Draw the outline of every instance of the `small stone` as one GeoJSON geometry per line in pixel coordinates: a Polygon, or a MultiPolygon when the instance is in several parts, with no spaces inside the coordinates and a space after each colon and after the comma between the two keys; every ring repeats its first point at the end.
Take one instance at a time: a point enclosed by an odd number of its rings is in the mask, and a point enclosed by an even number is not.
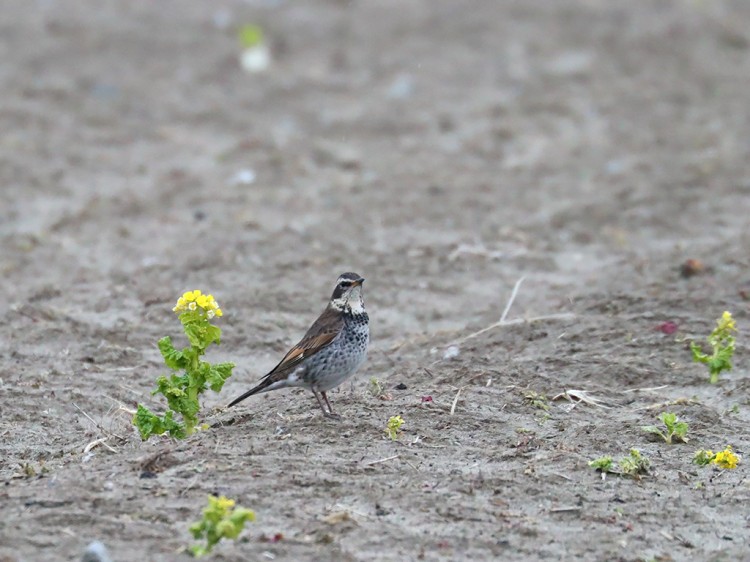
{"type": "Polygon", "coordinates": [[[112,562],[112,561],[104,544],[98,541],[94,541],[88,545],[80,562],[112,562]]]}
{"type": "Polygon", "coordinates": [[[260,44],[242,51],[240,58],[241,67],[247,72],[252,73],[259,73],[267,70],[271,62],[271,55],[270,50],[266,44],[260,44]]]}
{"type": "Polygon", "coordinates": [[[251,185],[255,182],[257,177],[256,173],[253,169],[248,168],[238,171],[230,180],[230,184],[237,186],[240,185],[251,185]]]}
{"type": "Polygon", "coordinates": [[[409,97],[412,95],[414,88],[414,82],[412,76],[408,74],[400,74],[393,81],[388,89],[387,96],[392,99],[404,99],[409,97]]]}
{"type": "Polygon", "coordinates": [[[451,346],[450,346],[444,351],[443,355],[443,359],[451,359],[459,356],[460,352],[459,346],[453,345],[451,346]]]}

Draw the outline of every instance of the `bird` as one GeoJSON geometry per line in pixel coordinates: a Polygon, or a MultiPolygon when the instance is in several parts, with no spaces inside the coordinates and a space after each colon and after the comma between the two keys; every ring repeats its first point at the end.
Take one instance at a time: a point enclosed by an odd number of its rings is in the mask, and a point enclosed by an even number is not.
{"type": "Polygon", "coordinates": [[[254,387],[232,401],[227,407],[231,407],[255,394],[291,387],[301,387],[312,391],[324,415],[330,418],[340,418],[339,414],[334,413],[326,393],[349,379],[366,360],[369,337],[369,317],[365,309],[362,290],[365,279],[357,273],[347,272],[339,276],[328,305],[298,343],[290,349],[277,365],[254,387]],[[323,406],[324,401],[328,409],[323,406]]]}

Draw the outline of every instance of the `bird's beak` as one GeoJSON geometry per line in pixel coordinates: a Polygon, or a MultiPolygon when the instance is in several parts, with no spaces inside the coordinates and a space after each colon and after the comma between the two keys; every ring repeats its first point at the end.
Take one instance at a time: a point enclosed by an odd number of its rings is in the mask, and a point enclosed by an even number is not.
{"type": "Polygon", "coordinates": [[[363,284],[365,280],[365,278],[361,277],[360,278],[356,280],[353,282],[353,286],[359,286],[363,284]]]}

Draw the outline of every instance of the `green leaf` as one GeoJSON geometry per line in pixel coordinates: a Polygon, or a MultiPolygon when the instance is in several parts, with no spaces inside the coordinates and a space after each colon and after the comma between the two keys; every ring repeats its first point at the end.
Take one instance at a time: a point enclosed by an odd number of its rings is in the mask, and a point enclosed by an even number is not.
{"type": "Polygon", "coordinates": [[[190,323],[185,325],[184,326],[184,331],[191,345],[191,346],[204,350],[206,346],[204,343],[204,331],[201,325],[197,323],[190,323]]]}
{"type": "Polygon", "coordinates": [[[670,432],[672,431],[677,420],[676,414],[667,412],[663,412],[659,417],[659,418],[670,432]]]}
{"type": "Polygon", "coordinates": [[[159,418],[144,406],[142,404],[138,404],[137,410],[135,415],[133,421],[139,431],[141,437],[145,442],[151,435],[164,433],[164,430],[159,431],[160,427],[159,418]]]}
{"type": "Polygon", "coordinates": [[[664,439],[666,440],[666,436],[665,435],[658,427],[654,426],[642,426],[642,430],[646,432],[652,433],[658,435],[664,439]]]}
{"type": "Polygon", "coordinates": [[[211,324],[207,323],[205,327],[205,334],[206,348],[209,344],[214,343],[219,344],[220,342],[221,332],[220,328],[211,324]]]}
{"type": "Polygon", "coordinates": [[[252,510],[241,507],[235,508],[230,517],[233,524],[238,525],[244,525],[244,523],[248,521],[252,522],[255,521],[255,514],[252,510]]]}
{"type": "Polygon", "coordinates": [[[158,341],[158,347],[164,359],[165,363],[170,369],[177,370],[186,368],[188,362],[183,352],[175,349],[169,336],[167,336],[158,341]]]}
{"type": "Polygon", "coordinates": [[[707,363],[709,359],[709,356],[703,352],[701,347],[697,343],[690,341],[690,349],[692,353],[693,361],[696,362],[707,363]]]}
{"type": "Polygon", "coordinates": [[[210,368],[206,379],[212,391],[220,392],[226,380],[232,375],[232,371],[235,366],[234,363],[221,363],[210,366],[210,368]]]}
{"type": "Polygon", "coordinates": [[[168,432],[173,438],[185,438],[185,428],[173,419],[173,411],[167,411],[164,416],[160,417],[153,413],[140,403],[133,420],[133,422],[138,429],[142,439],[145,441],[153,435],[160,435],[168,432]]]}
{"type": "Polygon", "coordinates": [[[172,437],[178,439],[184,439],[187,435],[186,427],[173,419],[174,412],[169,409],[161,419],[163,426],[170,435],[172,437]]]}
{"type": "Polygon", "coordinates": [[[687,440],[686,436],[689,428],[687,422],[677,422],[674,429],[674,434],[682,440],[685,441],[687,440]]]}

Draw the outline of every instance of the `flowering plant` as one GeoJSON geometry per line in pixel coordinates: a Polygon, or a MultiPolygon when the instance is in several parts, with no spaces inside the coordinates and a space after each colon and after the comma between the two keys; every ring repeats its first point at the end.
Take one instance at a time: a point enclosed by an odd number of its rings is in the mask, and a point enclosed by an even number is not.
{"type": "Polygon", "coordinates": [[[134,418],[134,423],[137,427],[143,440],[147,440],[151,435],[168,433],[174,438],[184,438],[194,432],[198,422],[199,403],[198,398],[208,387],[218,393],[232,373],[234,363],[223,363],[213,364],[200,360],[209,345],[220,343],[221,329],[209,322],[224,314],[212,295],[203,295],[200,290],[185,292],[178,300],[173,310],[178,315],[190,345],[180,350],[175,349],[169,336],[162,338],[158,343],[158,347],[168,368],[173,372],[170,377],[162,376],[156,380],[157,387],[151,394],[162,394],[167,400],[169,408],[163,416],[158,416],[140,403],[134,418]],[[180,414],[182,421],[173,418],[176,413],[180,414]]]}
{"type": "Polygon", "coordinates": [[[710,383],[714,383],[718,382],[719,374],[724,370],[729,371],[733,368],[731,362],[735,349],[735,338],[732,333],[737,331],[735,321],[730,312],[725,311],[720,319],[717,320],[717,325],[708,337],[708,342],[712,349],[711,355],[704,353],[699,345],[694,342],[689,343],[694,362],[700,362],[708,365],[710,376],[710,383]]]}
{"type": "Polygon", "coordinates": [[[206,538],[206,545],[195,545],[190,548],[190,552],[197,558],[209,553],[222,538],[236,539],[243,530],[245,521],[255,521],[255,515],[253,511],[242,507],[235,507],[235,501],[222,496],[218,497],[208,495],[208,505],[203,511],[203,515],[201,520],[191,525],[189,530],[195,539],[206,538]]]}
{"type": "Polygon", "coordinates": [[[725,450],[715,453],[710,450],[700,450],[695,453],[693,461],[696,464],[704,466],[710,464],[714,464],[720,468],[729,469],[735,469],[739,462],[739,458],[732,450],[731,446],[727,446],[725,450]]]}

